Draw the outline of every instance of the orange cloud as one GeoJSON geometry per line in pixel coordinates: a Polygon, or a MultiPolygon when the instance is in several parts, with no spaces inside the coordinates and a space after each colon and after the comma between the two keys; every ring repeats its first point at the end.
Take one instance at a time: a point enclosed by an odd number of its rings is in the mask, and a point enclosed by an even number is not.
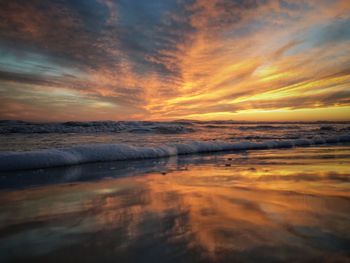
{"type": "MultiPolygon", "coordinates": [[[[164,119],[195,118],[204,119],[223,118],[227,119],[248,117],[247,112],[265,112],[257,120],[274,119],[274,114],[283,120],[291,119],[289,112],[305,112],[310,120],[323,118],[324,109],[344,111],[349,105],[349,95],[350,77],[349,72],[350,48],[350,7],[348,1],[269,1],[262,3],[255,1],[196,0],[193,4],[182,3],[178,10],[160,11],[156,21],[153,13],[148,16],[147,4],[137,4],[144,17],[144,24],[138,23],[139,15],[131,6],[127,11],[111,0],[97,0],[105,17],[92,26],[98,17],[86,17],[72,6],[50,6],[48,14],[40,11],[37,4],[25,9],[15,1],[13,5],[8,5],[0,15],[6,18],[0,24],[1,36],[12,41],[29,41],[45,50],[44,54],[51,63],[47,71],[57,67],[54,77],[43,74],[43,70],[38,66],[39,74],[10,72],[7,61],[0,63],[0,80],[3,84],[3,97],[21,103],[24,97],[9,88],[13,82],[30,84],[32,88],[20,90],[26,94],[36,90],[37,86],[48,89],[67,89],[78,96],[77,103],[73,106],[82,112],[89,111],[91,119],[164,119]],[[95,113],[97,105],[108,105],[106,111],[95,113]],[[75,69],[71,76],[67,76],[63,69],[75,69]],[[54,36],[50,30],[58,28],[54,36]],[[57,17],[54,22],[50,16],[57,17]]],[[[56,100],[45,93],[37,92],[31,106],[41,108],[43,99],[56,100]]],[[[21,113],[13,109],[11,114],[20,118],[21,113]]],[[[52,102],[57,111],[65,109],[52,102]]],[[[335,113],[328,119],[340,119],[335,113]]],[[[73,115],[77,119],[86,118],[82,115],[73,115]]],[[[342,112],[342,119],[347,119],[346,114],[342,112]]],[[[152,12],[161,7],[155,5],[152,12]]],[[[255,119],[252,113],[248,119],[255,119]]]]}

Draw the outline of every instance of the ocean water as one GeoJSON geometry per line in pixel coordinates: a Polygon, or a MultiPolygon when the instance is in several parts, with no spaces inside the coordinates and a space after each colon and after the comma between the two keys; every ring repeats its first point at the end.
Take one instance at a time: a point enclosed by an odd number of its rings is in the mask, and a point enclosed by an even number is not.
{"type": "Polygon", "coordinates": [[[157,146],[174,143],[187,143],[195,141],[207,141],[240,142],[244,141],[259,142],[278,140],[286,140],[311,139],[318,136],[325,137],[330,137],[346,135],[350,135],[350,123],[242,123],[230,121],[210,121],[206,122],[194,121],[152,122],[147,121],[131,122],[114,122],[110,121],[94,122],[37,123],[33,123],[20,121],[0,121],[0,151],[29,151],[41,149],[60,148],[75,146],[85,144],[126,144],[134,146],[157,146]]]}
{"type": "Polygon", "coordinates": [[[33,123],[18,121],[1,121],[0,126],[0,171],[44,168],[97,162],[167,157],[175,155],[194,154],[205,152],[215,152],[229,150],[240,150],[299,147],[303,146],[345,143],[350,141],[350,123],[240,123],[229,121],[214,121],[210,122],[188,121],[166,122],[77,122],[55,123],[33,123]]]}
{"type": "Polygon", "coordinates": [[[10,121],[1,121],[0,129],[0,262],[290,262],[350,262],[350,123],[251,123],[219,122],[77,122],[44,124],[10,121]]]}
{"type": "Polygon", "coordinates": [[[350,262],[350,145],[338,145],[281,149],[253,150],[178,156],[155,159],[98,163],[36,170],[1,173],[0,208],[0,262],[303,262],[350,262]]]}

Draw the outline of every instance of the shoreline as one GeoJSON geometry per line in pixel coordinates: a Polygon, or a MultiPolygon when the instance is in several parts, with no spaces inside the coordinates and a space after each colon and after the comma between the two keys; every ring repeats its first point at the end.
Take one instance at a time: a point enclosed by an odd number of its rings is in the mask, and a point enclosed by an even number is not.
{"type": "Polygon", "coordinates": [[[178,155],[198,154],[202,153],[232,151],[274,149],[301,147],[307,147],[317,145],[329,145],[350,142],[350,135],[339,135],[341,136],[324,137],[316,136],[312,139],[280,140],[260,142],[251,142],[247,141],[237,142],[214,142],[196,141],[185,144],[167,144],[156,147],[136,147],[124,144],[102,144],[75,146],[70,148],[56,149],[51,149],[38,151],[20,152],[0,152],[0,172],[6,172],[20,170],[27,170],[48,168],[52,167],[69,166],[90,163],[146,159],[163,158],[178,155]]]}
{"type": "Polygon", "coordinates": [[[27,187],[40,186],[55,184],[64,184],[84,182],[100,180],[112,176],[109,174],[114,174],[113,178],[133,177],[139,175],[145,175],[149,173],[158,173],[167,175],[170,171],[185,169],[188,165],[192,166],[218,162],[229,169],[239,162],[246,159],[249,160],[250,156],[270,154],[288,154],[292,155],[297,152],[310,151],[330,152],[350,148],[350,143],[344,144],[322,145],[316,145],[307,147],[282,148],[276,149],[246,150],[236,151],[206,152],[198,154],[178,155],[161,158],[143,159],[89,163],[68,166],[52,167],[43,169],[21,170],[6,172],[0,172],[0,190],[22,189],[27,187]]]}
{"type": "Polygon", "coordinates": [[[249,262],[261,259],[265,261],[317,261],[336,257],[344,262],[350,259],[348,248],[350,244],[350,215],[349,174],[350,146],[337,146],[316,147],[249,151],[183,156],[175,156],[165,159],[89,164],[63,168],[45,169],[38,171],[17,172],[13,179],[18,182],[26,178],[56,178],[60,176],[61,181],[42,181],[42,184],[16,185],[0,191],[0,215],[0,261],[61,262],[68,257],[73,261],[111,261],[116,259],[127,262],[137,262],[156,259],[160,261],[189,262],[249,262]]]}

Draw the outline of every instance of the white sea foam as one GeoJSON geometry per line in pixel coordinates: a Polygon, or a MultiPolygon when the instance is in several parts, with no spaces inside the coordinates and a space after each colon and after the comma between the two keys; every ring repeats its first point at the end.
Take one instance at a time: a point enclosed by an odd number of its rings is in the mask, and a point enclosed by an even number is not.
{"type": "Polygon", "coordinates": [[[129,160],[166,157],[177,155],[191,154],[209,152],[248,150],[276,148],[284,148],[299,147],[323,144],[329,144],[345,142],[350,142],[350,135],[341,135],[343,136],[326,137],[324,138],[319,136],[312,139],[282,140],[259,142],[247,142],[247,141],[231,143],[225,142],[213,142],[195,141],[188,143],[163,145],[156,147],[136,147],[124,144],[104,144],[76,146],[68,148],[58,149],[51,149],[38,151],[20,152],[0,152],[0,171],[10,171],[30,169],[34,169],[73,165],[96,162],[129,160]]]}

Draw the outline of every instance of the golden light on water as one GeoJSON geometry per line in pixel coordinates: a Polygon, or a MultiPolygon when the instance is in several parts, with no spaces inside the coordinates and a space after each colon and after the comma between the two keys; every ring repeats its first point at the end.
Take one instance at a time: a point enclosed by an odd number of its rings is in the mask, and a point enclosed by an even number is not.
{"type": "MultiPolygon", "coordinates": [[[[36,240],[45,240],[45,247],[48,259],[53,255],[60,258],[66,256],[66,247],[72,246],[76,248],[70,251],[72,257],[89,257],[83,244],[91,245],[92,258],[104,255],[139,257],[133,251],[142,250],[145,243],[149,254],[164,255],[169,258],[192,259],[206,259],[214,261],[228,259],[250,260],[253,252],[260,257],[278,258],[283,255],[284,260],[300,256],[304,259],[336,257],[345,260],[347,255],[328,250],[330,242],[339,250],[345,238],[350,238],[348,210],[349,206],[348,177],[347,179],[349,150],[346,146],[335,148],[322,148],[296,149],[250,152],[248,157],[244,153],[197,157],[194,166],[190,163],[179,165],[175,157],[169,160],[169,171],[165,173],[155,172],[135,177],[113,178],[98,181],[61,185],[55,185],[5,192],[0,196],[1,206],[0,230],[12,227],[23,226],[17,235],[9,233],[9,238],[19,246],[23,246],[21,255],[34,258],[41,258],[40,249],[28,250],[24,249],[32,231],[36,231],[36,240]],[[153,251],[152,247],[162,247],[166,244],[167,249],[153,251]],[[85,238],[90,235],[94,237],[87,243],[85,238]],[[70,236],[69,243],[63,241],[70,236]],[[327,158],[331,155],[337,158],[327,158]]],[[[115,170],[108,170],[112,177],[115,170]]]]}

